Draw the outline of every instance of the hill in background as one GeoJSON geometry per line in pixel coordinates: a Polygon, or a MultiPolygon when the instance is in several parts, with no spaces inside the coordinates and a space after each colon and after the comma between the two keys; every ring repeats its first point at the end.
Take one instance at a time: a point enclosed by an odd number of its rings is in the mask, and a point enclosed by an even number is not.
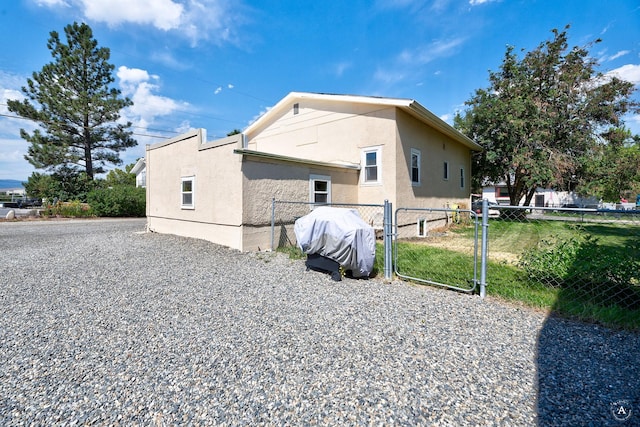
{"type": "Polygon", "coordinates": [[[23,186],[23,181],[18,180],[6,179],[0,179],[0,189],[9,189],[22,188],[23,186]]]}

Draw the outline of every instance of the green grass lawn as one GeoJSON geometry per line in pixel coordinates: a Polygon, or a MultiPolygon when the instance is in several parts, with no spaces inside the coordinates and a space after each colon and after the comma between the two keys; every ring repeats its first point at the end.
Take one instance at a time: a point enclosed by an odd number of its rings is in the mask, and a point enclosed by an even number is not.
{"type": "MultiPolygon", "coordinates": [[[[552,310],[557,313],[587,321],[593,321],[612,326],[634,329],[640,329],[640,282],[640,271],[628,265],[627,259],[636,267],[640,258],[640,223],[634,224],[616,222],[608,223],[594,223],[563,221],[506,221],[496,219],[490,220],[488,234],[487,294],[507,300],[520,302],[533,307],[552,310]],[[583,253],[575,254],[574,265],[569,266],[570,274],[553,281],[538,280],[525,271],[521,262],[524,253],[556,247],[562,243],[586,234],[596,242],[583,253]],[[619,284],[627,277],[628,283],[619,284]],[[575,270],[582,273],[571,276],[575,270]],[[604,284],[599,286],[600,275],[604,284]],[[574,276],[576,283],[571,283],[574,276]]],[[[466,246],[460,242],[468,241],[466,247],[471,248],[474,231],[472,227],[458,227],[450,230],[450,241],[437,248],[431,247],[427,243],[403,242],[398,243],[398,270],[401,275],[412,277],[425,277],[437,282],[458,284],[462,278],[472,274],[473,258],[471,249],[462,254],[459,249],[466,246]],[[446,249],[446,245],[456,249],[446,249]]],[[[549,277],[553,275],[553,259],[551,262],[549,277]]]]}

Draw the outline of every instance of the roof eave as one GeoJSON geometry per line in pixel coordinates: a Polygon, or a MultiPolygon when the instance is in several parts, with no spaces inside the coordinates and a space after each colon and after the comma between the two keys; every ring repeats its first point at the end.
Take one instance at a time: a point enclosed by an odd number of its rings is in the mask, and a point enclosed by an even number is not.
{"type": "Polygon", "coordinates": [[[360,165],[348,163],[348,164],[325,162],[299,158],[252,150],[242,149],[234,149],[235,154],[263,159],[272,160],[283,162],[293,163],[316,166],[326,168],[334,168],[352,170],[357,171],[361,169],[360,165]]]}

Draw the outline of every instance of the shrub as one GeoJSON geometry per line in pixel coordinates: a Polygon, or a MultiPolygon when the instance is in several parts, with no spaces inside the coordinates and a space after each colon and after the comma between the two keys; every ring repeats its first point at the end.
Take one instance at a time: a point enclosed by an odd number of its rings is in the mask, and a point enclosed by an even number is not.
{"type": "Polygon", "coordinates": [[[599,244],[598,239],[588,234],[578,234],[577,237],[556,241],[545,241],[543,247],[527,251],[520,260],[520,265],[531,278],[548,286],[559,287],[590,300],[602,306],[618,306],[633,309],[640,309],[640,261],[638,257],[640,246],[639,242],[633,242],[623,249],[599,244]]]}
{"type": "Polygon", "coordinates": [[[144,217],[146,214],[146,194],[145,189],[131,186],[113,186],[115,187],[97,189],[90,192],[87,196],[88,202],[98,216],[114,217],[144,217]]]}
{"type": "Polygon", "coordinates": [[[60,217],[91,217],[96,215],[88,204],[77,200],[70,202],[57,202],[52,204],[48,204],[41,212],[41,215],[49,217],[53,216],[60,217]]]}

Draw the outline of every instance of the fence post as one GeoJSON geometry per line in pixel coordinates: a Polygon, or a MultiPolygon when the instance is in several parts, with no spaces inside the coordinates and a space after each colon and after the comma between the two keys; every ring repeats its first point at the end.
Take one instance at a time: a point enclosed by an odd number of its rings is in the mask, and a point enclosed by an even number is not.
{"type": "Polygon", "coordinates": [[[480,283],[480,296],[483,300],[486,295],[486,283],[487,261],[488,239],[488,200],[483,198],[482,205],[482,230],[481,253],[481,260],[480,283]]]}
{"type": "Polygon", "coordinates": [[[275,240],[275,202],[276,204],[275,198],[276,197],[272,198],[272,202],[271,223],[271,251],[275,250],[274,246],[275,240]]]}
{"type": "Polygon", "coordinates": [[[384,274],[385,280],[390,280],[392,277],[392,229],[392,204],[388,200],[384,200],[384,207],[383,229],[384,237],[384,274]]]}

